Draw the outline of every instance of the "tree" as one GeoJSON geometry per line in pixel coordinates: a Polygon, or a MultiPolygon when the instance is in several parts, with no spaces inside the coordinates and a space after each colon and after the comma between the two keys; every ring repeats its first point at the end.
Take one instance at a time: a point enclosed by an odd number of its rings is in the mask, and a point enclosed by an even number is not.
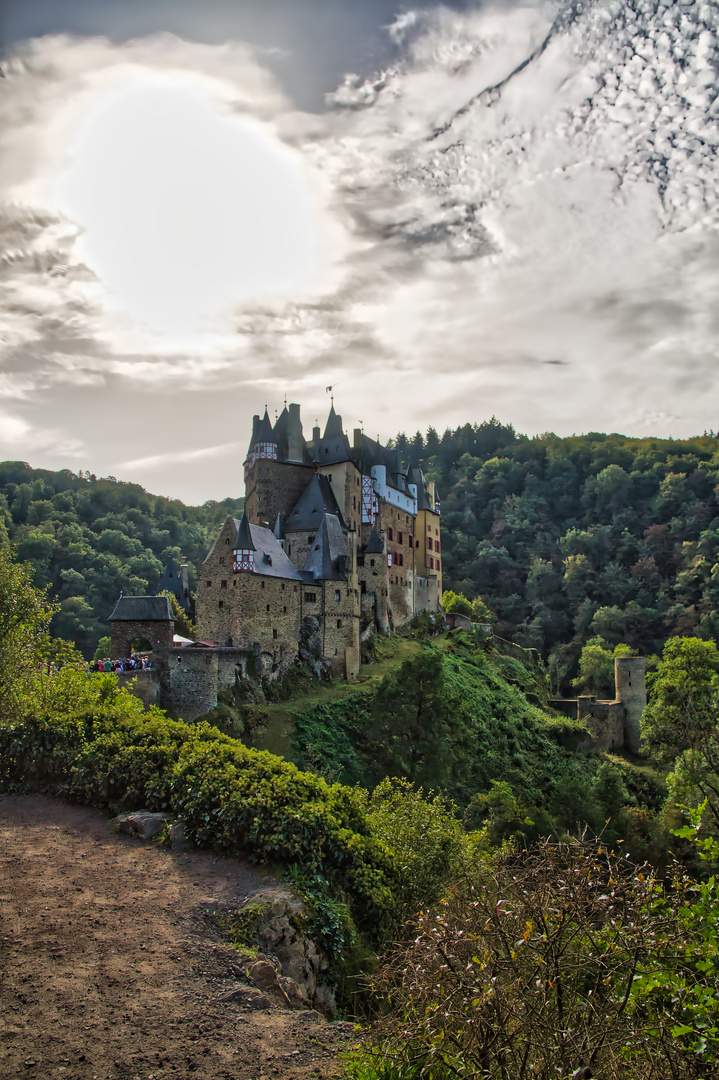
{"type": "Polygon", "coordinates": [[[666,643],[654,680],[650,701],[642,720],[642,737],[645,746],[658,762],[665,763],[674,760],[678,754],[690,749],[698,749],[716,729],[719,706],[719,653],[714,642],[692,637],[673,637],[666,643]]]}
{"type": "Polygon", "coordinates": [[[579,676],[572,681],[572,686],[578,693],[603,698],[613,697],[615,687],[614,682],[615,658],[634,655],[634,651],[627,645],[618,643],[613,650],[607,641],[598,635],[589,640],[582,650],[579,661],[579,676]]]}
{"type": "Polygon", "coordinates": [[[167,597],[169,602],[172,616],[174,620],[174,632],[189,639],[194,640],[196,635],[196,627],[189,616],[181,607],[175,595],[169,591],[163,590],[159,595],[167,597]]]}
{"type": "Polygon", "coordinates": [[[15,719],[20,713],[34,677],[38,672],[42,646],[52,615],[56,609],[48,600],[45,593],[32,584],[32,566],[15,562],[10,548],[0,548],[0,720],[15,719]]]}

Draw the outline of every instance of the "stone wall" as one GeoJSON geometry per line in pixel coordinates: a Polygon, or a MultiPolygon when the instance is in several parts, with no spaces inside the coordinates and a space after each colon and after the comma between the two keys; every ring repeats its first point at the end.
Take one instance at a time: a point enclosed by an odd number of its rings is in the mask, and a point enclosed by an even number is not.
{"type": "Polygon", "coordinates": [[[258,648],[265,669],[271,671],[290,662],[296,654],[301,617],[303,583],[255,573],[233,572],[232,553],[235,537],[233,524],[226,522],[199,572],[196,599],[197,639],[246,650],[258,648]]]}
{"type": "Polygon", "coordinates": [[[150,670],[143,670],[131,672],[117,672],[118,685],[132,693],[141,700],[146,708],[161,704],[161,672],[158,667],[150,670]]]}
{"type": "Polygon", "coordinates": [[[144,638],[151,644],[153,655],[172,647],[174,621],[166,620],[154,622],[114,620],[111,624],[111,653],[113,659],[129,657],[132,653],[131,642],[136,638],[144,638]]]}
{"type": "Polygon", "coordinates": [[[414,516],[381,500],[376,526],[385,540],[388,558],[391,554],[391,566],[387,558],[388,612],[391,626],[395,628],[403,626],[414,617],[414,606],[415,534],[416,520],[414,516]]]}
{"type": "Polygon", "coordinates": [[[231,648],[215,649],[188,646],[171,650],[167,658],[169,673],[168,705],[175,716],[189,722],[213,708],[217,703],[218,692],[233,685],[237,676],[246,670],[248,651],[231,648]]]}
{"type": "Polygon", "coordinates": [[[434,576],[424,576],[414,573],[414,594],[415,614],[426,612],[435,612],[439,610],[441,598],[438,591],[439,585],[438,578],[434,576]]]}
{"type": "Polygon", "coordinates": [[[320,467],[320,473],[330,479],[334,494],[348,528],[358,533],[361,528],[361,474],[353,462],[348,461],[320,467]]]}
{"type": "Polygon", "coordinates": [[[386,554],[379,553],[361,555],[362,562],[358,566],[357,572],[361,599],[361,612],[373,613],[378,629],[385,633],[389,631],[388,604],[388,570],[386,554]]]}
{"type": "Polygon", "coordinates": [[[359,592],[356,581],[351,578],[349,582],[335,581],[318,582],[318,588],[322,588],[324,595],[323,601],[324,611],[321,631],[323,654],[330,662],[332,672],[335,677],[346,677],[348,665],[353,676],[359,672],[360,607],[359,592]]]}
{"type": "Polygon", "coordinates": [[[589,731],[589,737],[578,744],[578,750],[591,750],[609,751],[624,747],[625,708],[620,701],[600,701],[589,696],[577,698],[577,719],[584,720],[589,731]]]}
{"type": "Polygon", "coordinates": [[[273,529],[279,512],[288,516],[312,478],[312,467],[308,465],[290,464],[276,461],[260,459],[249,469],[246,481],[245,507],[250,522],[273,529]]]}

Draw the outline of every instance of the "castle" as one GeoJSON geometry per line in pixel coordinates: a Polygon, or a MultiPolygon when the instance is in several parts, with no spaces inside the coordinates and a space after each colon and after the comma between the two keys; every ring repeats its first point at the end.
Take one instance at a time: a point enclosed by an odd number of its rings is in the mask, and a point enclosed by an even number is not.
{"type": "Polygon", "coordinates": [[[434,483],[426,480],[419,466],[403,464],[398,450],[386,448],[355,428],[351,443],[332,404],[324,430],[314,426],[311,439],[304,438],[299,405],[292,403],[272,425],[266,408],[263,418],[256,414],[244,468],[246,496],[242,520],[228,516],[199,570],[195,606],[198,641],[193,645],[173,645],[169,606],[151,597],[121,597],[111,616],[113,656],[128,656],[133,639],[141,635],[153,644],[160,687],[155,699],[171,705],[189,720],[215,705],[218,690],[233,683],[237,674],[249,670],[278,677],[299,655],[317,660],[337,677],[351,678],[359,673],[361,640],[376,631],[387,632],[406,624],[420,613],[440,611],[442,591],[440,500],[434,483]]]}

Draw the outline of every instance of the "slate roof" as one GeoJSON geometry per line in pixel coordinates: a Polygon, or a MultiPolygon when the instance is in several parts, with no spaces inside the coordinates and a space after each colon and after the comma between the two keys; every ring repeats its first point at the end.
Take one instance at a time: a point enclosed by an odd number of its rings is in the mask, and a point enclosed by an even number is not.
{"type": "Polygon", "coordinates": [[[185,594],[182,577],[182,569],[180,565],[171,559],[166,566],[160,579],[158,586],[158,593],[166,591],[172,593],[175,597],[180,605],[186,612],[190,612],[190,605],[188,597],[185,594]]]}
{"type": "Polygon", "coordinates": [[[149,621],[153,622],[166,621],[174,621],[169,604],[169,599],[165,596],[120,596],[108,621],[149,621]]]}
{"type": "Polygon", "coordinates": [[[274,435],[271,421],[266,407],[263,418],[259,421],[254,436],[255,441],[271,442],[276,442],[274,435]]]}
{"type": "Polygon", "coordinates": [[[319,527],[323,515],[330,514],[338,518],[342,528],[347,529],[331,485],[326,476],[316,473],[300,497],[295,507],[284,522],[284,529],[286,534],[305,530],[316,531],[319,527]]]}
{"type": "Polygon", "coordinates": [[[254,544],[250,530],[250,526],[246,510],[245,510],[242,518],[239,523],[237,535],[234,547],[236,549],[255,550],[254,544]]]}
{"type": "Polygon", "coordinates": [[[303,570],[304,574],[311,574],[314,580],[346,580],[345,566],[347,555],[347,544],[339,519],[335,515],[325,514],[306,560],[303,570]]]}
{"type": "MultiPolygon", "coordinates": [[[[253,562],[255,575],[293,580],[297,581],[302,580],[301,576],[292,564],[271,530],[260,526],[247,523],[253,548],[255,553],[253,562]]],[[[238,529],[238,539],[242,521],[234,519],[238,529]]],[[[236,547],[241,546],[236,543],[236,547]]]]}
{"type": "Polygon", "coordinates": [[[376,526],[373,525],[368,541],[364,549],[365,554],[382,554],[384,550],[383,542],[377,531],[376,526]]]}
{"type": "Polygon", "coordinates": [[[327,465],[352,460],[349,441],[343,430],[342,423],[342,417],[336,413],[332,404],[325,428],[324,433],[320,440],[315,442],[313,453],[313,460],[323,465],[327,465]]]}
{"type": "Polygon", "coordinates": [[[331,438],[343,435],[342,417],[336,413],[334,408],[334,404],[332,403],[329,415],[325,427],[323,439],[331,438]]]}

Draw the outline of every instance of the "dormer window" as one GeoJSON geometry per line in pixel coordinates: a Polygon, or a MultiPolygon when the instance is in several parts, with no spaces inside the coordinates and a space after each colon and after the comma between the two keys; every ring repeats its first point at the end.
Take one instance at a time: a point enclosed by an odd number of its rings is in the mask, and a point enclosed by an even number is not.
{"type": "Polygon", "coordinates": [[[233,568],[235,572],[254,572],[254,550],[244,549],[235,549],[234,553],[233,568]]]}

